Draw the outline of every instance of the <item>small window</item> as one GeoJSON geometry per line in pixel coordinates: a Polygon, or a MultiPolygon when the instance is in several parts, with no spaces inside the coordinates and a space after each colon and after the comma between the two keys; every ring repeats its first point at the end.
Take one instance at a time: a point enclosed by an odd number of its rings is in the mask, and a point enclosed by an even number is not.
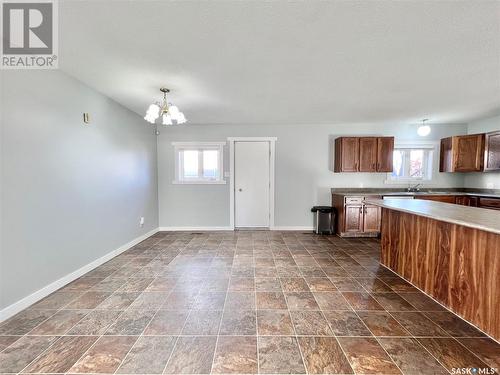
{"type": "Polygon", "coordinates": [[[393,172],[388,174],[386,183],[410,183],[414,181],[430,182],[433,176],[432,172],[433,164],[434,147],[422,147],[417,146],[413,147],[407,146],[396,146],[393,155],[393,172]]]}
{"type": "Polygon", "coordinates": [[[175,150],[175,175],[174,184],[225,184],[223,177],[223,152],[224,142],[210,142],[206,143],[184,142],[173,142],[175,150]]]}

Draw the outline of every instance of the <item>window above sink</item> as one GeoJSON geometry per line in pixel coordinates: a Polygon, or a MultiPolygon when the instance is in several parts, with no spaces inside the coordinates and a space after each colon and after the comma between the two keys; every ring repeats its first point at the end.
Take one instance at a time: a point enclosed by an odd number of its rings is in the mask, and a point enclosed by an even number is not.
{"type": "Polygon", "coordinates": [[[436,143],[425,142],[425,143],[416,142],[414,143],[399,143],[395,145],[393,156],[393,171],[387,174],[386,184],[413,184],[421,182],[432,183],[433,177],[433,172],[434,158],[436,154],[436,143]]]}

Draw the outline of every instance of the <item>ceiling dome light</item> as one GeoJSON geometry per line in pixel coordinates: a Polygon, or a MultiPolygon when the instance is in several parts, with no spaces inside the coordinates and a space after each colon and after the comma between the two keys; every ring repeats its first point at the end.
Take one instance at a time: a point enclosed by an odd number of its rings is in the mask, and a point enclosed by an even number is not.
{"type": "Polygon", "coordinates": [[[187,122],[187,121],[183,113],[179,111],[178,107],[167,101],[167,94],[171,91],[166,88],[160,88],[160,90],[163,94],[163,98],[161,102],[156,102],[150,105],[145,115],[144,119],[152,124],[155,124],[156,120],[161,117],[163,125],[173,125],[173,120],[178,124],[182,124],[187,122]]]}
{"type": "Polygon", "coordinates": [[[417,134],[422,137],[428,136],[431,132],[431,127],[428,125],[426,125],[426,121],[428,121],[428,119],[423,119],[422,121],[422,125],[419,126],[417,130],[417,134]]]}

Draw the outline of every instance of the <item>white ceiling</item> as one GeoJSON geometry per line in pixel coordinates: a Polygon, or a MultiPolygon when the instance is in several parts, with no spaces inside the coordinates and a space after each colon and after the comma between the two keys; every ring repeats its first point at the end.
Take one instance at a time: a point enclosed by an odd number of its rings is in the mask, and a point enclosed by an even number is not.
{"type": "Polygon", "coordinates": [[[159,87],[164,85],[172,89],[171,101],[177,104],[192,124],[257,124],[261,123],[308,124],[333,123],[337,124],[415,122],[426,116],[436,123],[465,122],[500,109],[500,1],[272,1],[76,1],[62,0],[60,4],[60,68],[141,115],[153,99],[160,97],[159,87]]]}

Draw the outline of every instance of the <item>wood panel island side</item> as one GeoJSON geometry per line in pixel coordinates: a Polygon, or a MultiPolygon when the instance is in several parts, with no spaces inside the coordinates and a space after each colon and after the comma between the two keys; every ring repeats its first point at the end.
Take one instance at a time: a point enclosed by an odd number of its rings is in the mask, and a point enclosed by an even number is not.
{"type": "Polygon", "coordinates": [[[381,263],[444,305],[457,314],[494,338],[500,341],[500,216],[497,211],[430,201],[416,200],[392,200],[369,200],[369,203],[382,207],[381,236],[381,263]]]}

